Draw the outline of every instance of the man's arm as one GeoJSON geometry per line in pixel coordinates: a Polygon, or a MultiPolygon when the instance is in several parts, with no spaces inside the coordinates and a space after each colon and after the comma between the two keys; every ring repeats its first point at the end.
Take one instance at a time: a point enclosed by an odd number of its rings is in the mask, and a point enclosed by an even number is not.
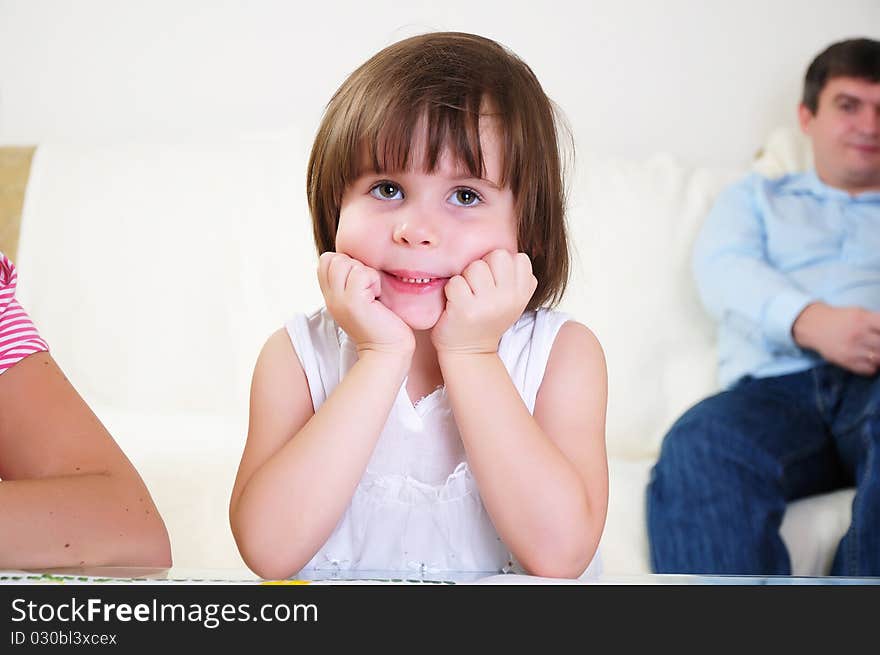
{"type": "Polygon", "coordinates": [[[816,351],[827,361],[863,376],[873,376],[880,368],[880,313],[870,311],[857,307],[832,307],[819,301],[807,306],[795,320],[792,331],[796,343],[802,347],[816,351]]]}
{"type": "Polygon", "coordinates": [[[697,239],[693,254],[693,271],[703,303],[716,320],[723,321],[756,338],[763,338],[779,347],[794,350],[798,347],[792,336],[792,326],[798,316],[815,298],[771,265],[767,255],[764,229],[755,203],[754,178],[750,177],[723,191],[708,216],[697,239]]]}
{"type": "Polygon", "coordinates": [[[167,530],[145,486],[135,469],[47,352],[39,352],[23,359],[0,376],[0,551],[0,568],[21,569],[109,565],[169,567],[172,561],[167,530]]]}

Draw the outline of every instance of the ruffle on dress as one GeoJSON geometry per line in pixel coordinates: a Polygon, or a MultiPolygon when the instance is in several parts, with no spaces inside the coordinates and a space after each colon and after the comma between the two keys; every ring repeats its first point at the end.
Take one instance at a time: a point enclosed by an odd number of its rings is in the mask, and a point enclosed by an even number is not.
{"type": "Polygon", "coordinates": [[[408,476],[395,474],[377,475],[367,472],[355,491],[351,503],[336,530],[306,568],[317,570],[340,569],[413,571],[421,573],[451,571],[483,571],[489,574],[502,572],[510,559],[509,552],[496,533],[481,501],[476,483],[466,462],[461,462],[442,484],[427,484],[408,476]]]}
{"type": "Polygon", "coordinates": [[[438,485],[428,484],[406,475],[394,474],[376,475],[367,470],[354,494],[366,496],[372,502],[384,504],[389,503],[397,503],[405,505],[430,505],[458,501],[472,494],[479,494],[478,489],[467,462],[461,462],[447,478],[445,482],[438,485]]]}

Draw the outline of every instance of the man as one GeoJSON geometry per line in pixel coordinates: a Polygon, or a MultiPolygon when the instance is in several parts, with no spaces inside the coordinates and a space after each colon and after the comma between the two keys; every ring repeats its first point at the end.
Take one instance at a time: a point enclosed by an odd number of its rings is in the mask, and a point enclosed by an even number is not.
{"type": "Polygon", "coordinates": [[[854,39],[835,43],[816,57],[807,70],[798,120],[812,142],[816,169],[771,180],[753,174],[721,193],[699,236],[694,251],[694,271],[703,303],[719,323],[719,378],[725,390],[687,410],[666,436],[648,491],[648,522],[653,568],[658,572],[770,575],[791,573],[791,564],[778,530],[788,501],[846,486],[857,486],[851,523],[835,554],[832,575],[880,576],[880,322],[880,41],[854,39]]]}

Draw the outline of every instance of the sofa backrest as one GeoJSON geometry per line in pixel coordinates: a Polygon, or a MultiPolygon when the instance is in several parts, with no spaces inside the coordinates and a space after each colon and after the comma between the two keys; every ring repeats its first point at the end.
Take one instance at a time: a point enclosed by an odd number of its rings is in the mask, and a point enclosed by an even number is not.
{"type": "Polygon", "coordinates": [[[239,413],[246,404],[250,373],[262,342],[294,310],[317,306],[321,298],[313,282],[315,257],[306,210],[297,144],[286,136],[272,139],[219,145],[41,145],[36,152],[27,193],[18,260],[22,298],[56,355],[89,401],[137,411],[192,411],[218,414],[239,413]]]}
{"type": "Polygon", "coordinates": [[[609,376],[609,390],[607,444],[611,455],[637,457],[655,454],[667,426],[684,409],[715,386],[714,327],[699,302],[690,271],[690,251],[698,229],[718,190],[742,172],[688,167],[669,155],[658,155],[644,160],[586,159],[580,165],[571,217],[577,265],[564,306],[595,331],[605,351],[609,376]]]}
{"type": "MultiPolygon", "coordinates": [[[[62,364],[89,402],[139,412],[198,412],[218,416],[246,416],[249,381],[256,355],[265,338],[294,312],[318,307],[322,303],[314,272],[316,261],[304,193],[306,144],[292,134],[227,144],[40,145],[34,159],[25,205],[18,259],[22,298],[62,364]]],[[[573,276],[562,307],[594,330],[605,348],[609,372],[608,444],[610,453],[636,457],[655,452],[666,428],[687,406],[715,389],[714,328],[698,300],[690,271],[690,250],[697,231],[718,190],[747,171],[689,167],[667,154],[634,161],[584,155],[580,156],[571,185],[569,218],[574,256],[573,276]]],[[[760,163],[779,166],[780,154],[801,141],[788,133],[769,142],[760,163]]]]}

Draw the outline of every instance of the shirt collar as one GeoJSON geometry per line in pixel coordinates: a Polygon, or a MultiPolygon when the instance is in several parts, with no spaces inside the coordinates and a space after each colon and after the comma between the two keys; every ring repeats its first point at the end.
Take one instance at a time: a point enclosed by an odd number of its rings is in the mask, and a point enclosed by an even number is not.
{"type": "Polygon", "coordinates": [[[795,192],[806,192],[820,198],[835,198],[850,201],[880,202],[880,191],[863,192],[854,196],[844,190],[824,184],[813,167],[805,172],[792,176],[786,185],[789,190],[795,192]]]}

